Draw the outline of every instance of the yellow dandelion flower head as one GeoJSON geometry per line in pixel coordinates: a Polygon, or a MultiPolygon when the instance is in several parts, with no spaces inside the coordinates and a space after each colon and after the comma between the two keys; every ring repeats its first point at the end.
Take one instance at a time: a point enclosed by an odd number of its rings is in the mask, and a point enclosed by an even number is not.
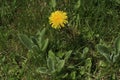
{"type": "Polygon", "coordinates": [[[49,18],[49,21],[53,28],[58,29],[62,27],[65,27],[65,24],[69,23],[68,22],[67,18],[68,20],[67,13],[62,11],[57,10],[59,11],[52,12],[49,18]]]}

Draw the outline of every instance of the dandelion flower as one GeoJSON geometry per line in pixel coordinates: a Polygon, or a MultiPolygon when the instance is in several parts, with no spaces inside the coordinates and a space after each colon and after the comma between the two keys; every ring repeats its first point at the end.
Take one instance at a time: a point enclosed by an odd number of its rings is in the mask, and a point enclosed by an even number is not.
{"type": "Polygon", "coordinates": [[[56,11],[52,13],[51,14],[49,18],[49,21],[53,28],[58,29],[62,27],[65,27],[65,23],[66,25],[68,23],[67,18],[68,20],[67,13],[66,12],[60,11],[56,11]]]}

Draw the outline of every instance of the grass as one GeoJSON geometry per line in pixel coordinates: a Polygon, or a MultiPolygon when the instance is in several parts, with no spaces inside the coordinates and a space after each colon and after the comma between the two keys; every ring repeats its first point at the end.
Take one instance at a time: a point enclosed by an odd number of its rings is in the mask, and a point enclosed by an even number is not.
{"type": "Polygon", "coordinates": [[[120,32],[120,10],[119,12],[120,6],[120,1],[118,0],[76,0],[77,1],[71,0],[49,0],[51,1],[45,0],[11,0],[13,1],[5,0],[1,0],[0,3],[0,79],[3,80],[67,80],[65,79],[72,80],[80,80],[78,79],[85,80],[120,80],[119,73],[120,75],[118,63],[113,64],[117,67],[112,67],[112,65],[108,63],[104,57],[100,55],[98,49],[97,51],[96,45],[101,44],[107,45],[107,47],[113,46],[115,38],[119,36],[120,32]],[[68,23],[64,29],[58,30],[53,29],[49,23],[49,17],[52,11],[61,10],[67,12],[68,18],[68,23]],[[37,46],[37,40],[39,43],[39,38],[42,33],[38,34],[39,30],[41,33],[44,28],[46,28],[46,32],[45,32],[43,40],[41,44],[45,45],[45,40],[49,38],[49,43],[45,51],[41,51],[41,47],[39,53],[35,50],[26,48],[21,42],[19,38],[19,34],[27,35],[28,40],[32,40],[37,46]],[[53,70],[49,69],[48,64],[53,66],[52,63],[53,63],[49,54],[52,54],[53,51],[54,57],[58,59],[58,62],[55,61],[55,64],[64,64],[64,66],[59,67],[55,66],[56,73],[51,71],[53,70]],[[69,58],[68,60],[64,57],[68,55],[66,54],[70,54],[69,58]],[[47,74],[43,71],[48,70],[47,74]],[[65,60],[65,64],[61,63],[65,60]],[[60,68],[60,71],[56,70],[60,68]],[[43,75],[42,71],[45,73],[43,75]],[[70,53],[68,52],[73,51],[70,53]],[[42,66],[42,70],[41,69],[42,66]]]}

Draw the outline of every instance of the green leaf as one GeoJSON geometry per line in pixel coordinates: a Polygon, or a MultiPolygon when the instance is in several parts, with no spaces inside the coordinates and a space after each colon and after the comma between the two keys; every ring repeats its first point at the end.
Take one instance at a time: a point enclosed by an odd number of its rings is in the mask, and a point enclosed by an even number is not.
{"type": "Polygon", "coordinates": [[[41,53],[41,49],[36,45],[34,45],[32,49],[34,52],[41,53]]]}
{"type": "Polygon", "coordinates": [[[51,7],[55,9],[56,5],[56,0],[51,0],[51,7]]]}
{"type": "Polygon", "coordinates": [[[46,30],[46,28],[43,28],[41,32],[40,30],[37,34],[39,36],[38,39],[38,44],[41,49],[43,44],[41,43],[43,43],[46,30]]]}
{"type": "Polygon", "coordinates": [[[48,58],[50,58],[55,61],[56,61],[56,57],[54,53],[50,50],[48,53],[48,58]]]}
{"type": "Polygon", "coordinates": [[[63,58],[63,57],[65,54],[66,53],[60,51],[56,54],[59,58],[63,58]]]}
{"type": "Polygon", "coordinates": [[[72,50],[68,51],[65,53],[65,57],[66,63],[69,58],[72,52],[72,50]]]}
{"type": "Polygon", "coordinates": [[[120,53],[120,37],[118,37],[117,39],[116,37],[115,45],[116,53],[120,53]]]}
{"type": "Polygon", "coordinates": [[[120,4],[120,0],[114,0],[119,4],[120,4]]]}
{"type": "Polygon", "coordinates": [[[91,58],[87,58],[85,62],[85,67],[88,73],[89,72],[90,72],[92,64],[91,58]]]}
{"type": "Polygon", "coordinates": [[[56,60],[57,62],[55,54],[50,50],[48,53],[47,64],[47,65],[49,69],[49,72],[50,70],[52,74],[53,73],[57,70],[55,70],[56,60]]]}
{"type": "Polygon", "coordinates": [[[54,73],[55,71],[55,64],[54,60],[53,60],[50,58],[48,58],[47,61],[47,65],[50,72],[50,73],[54,73]]]}
{"type": "Polygon", "coordinates": [[[111,52],[110,57],[111,62],[114,62],[115,58],[114,59],[115,54],[113,52],[112,54],[111,52]]]}
{"type": "Polygon", "coordinates": [[[30,38],[28,38],[28,36],[23,34],[19,34],[18,36],[20,40],[25,47],[29,49],[32,49],[34,45],[34,44],[30,38]]]}
{"type": "Polygon", "coordinates": [[[75,71],[71,72],[70,76],[71,74],[71,79],[74,80],[76,79],[76,71],[75,71]]]}
{"type": "Polygon", "coordinates": [[[89,49],[90,48],[86,47],[83,49],[83,54],[88,53],[89,49]]]}
{"type": "Polygon", "coordinates": [[[64,74],[63,74],[62,78],[66,78],[68,75],[68,73],[64,74]]]}
{"type": "Polygon", "coordinates": [[[46,32],[46,28],[43,28],[41,32],[39,34],[42,39],[43,39],[46,32]]]}
{"type": "Polygon", "coordinates": [[[120,55],[120,54],[116,54],[112,57],[114,58],[112,60],[114,64],[116,62],[120,60],[118,60],[120,55]]]}
{"type": "Polygon", "coordinates": [[[38,73],[47,73],[48,71],[46,67],[40,67],[35,71],[38,73]]]}
{"type": "Polygon", "coordinates": [[[42,51],[45,51],[46,50],[49,43],[49,39],[47,39],[46,38],[45,43],[43,46],[42,51]]]}
{"type": "Polygon", "coordinates": [[[70,69],[74,69],[76,67],[74,65],[70,65],[66,68],[70,69]]]}
{"type": "Polygon", "coordinates": [[[78,0],[75,6],[73,7],[76,9],[78,9],[79,8],[81,4],[81,0],[78,0]]]}
{"type": "Polygon", "coordinates": [[[83,50],[83,54],[80,55],[82,56],[80,57],[85,58],[89,50],[88,46],[87,48],[86,46],[83,50]]]}
{"type": "Polygon", "coordinates": [[[104,61],[100,60],[98,65],[100,66],[98,67],[106,67],[107,65],[104,61]]]}
{"type": "Polygon", "coordinates": [[[56,66],[56,69],[59,73],[63,67],[64,67],[65,61],[66,60],[59,60],[56,66]]]}
{"type": "Polygon", "coordinates": [[[109,58],[110,56],[110,52],[107,47],[106,47],[102,45],[97,45],[97,48],[98,52],[106,58],[108,62],[111,62],[109,58]]]}
{"type": "Polygon", "coordinates": [[[82,66],[80,68],[80,74],[83,75],[85,74],[85,68],[86,67],[82,66]]]}

